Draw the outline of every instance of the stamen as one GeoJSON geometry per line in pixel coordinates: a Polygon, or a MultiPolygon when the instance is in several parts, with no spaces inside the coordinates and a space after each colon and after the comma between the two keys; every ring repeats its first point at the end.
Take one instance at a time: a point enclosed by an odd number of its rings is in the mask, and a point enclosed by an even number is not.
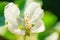
{"type": "Polygon", "coordinates": [[[24,19],[25,19],[25,24],[26,34],[29,35],[30,35],[30,30],[32,25],[29,23],[29,17],[26,12],[24,19]]]}

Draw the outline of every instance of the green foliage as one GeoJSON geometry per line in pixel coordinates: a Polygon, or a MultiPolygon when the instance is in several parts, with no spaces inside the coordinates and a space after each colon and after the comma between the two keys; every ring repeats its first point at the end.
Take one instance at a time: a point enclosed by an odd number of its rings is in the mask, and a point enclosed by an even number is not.
{"type": "Polygon", "coordinates": [[[7,29],[3,36],[9,40],[16,40],[16,36],[13,34],[6,28],[7,29]]]}
{"type": "Polygon", "coordinates": [[[5,5],[9,2],[0,2],[0,26],[1,26],[5,24],[4,21],[5,20],[4,17],[4,9],[5,5]]]}
{"type": "Polygon", "coordinates": [[[38,34],[38,40],[43,40],[52,33],[55,32],[54,25],[56,24],[58,19],[56,15],[53,14],[53,13],[49,11],[45,11],[44,14],[45,12],[43,19],[42,19],[45,25],[46,30],[43,32],[38,34]]]}
{"type": "Polygon", "coordinates": [[[24,9],[26,1],[27,0],[15,0],[14,3],[19,7],[20,11],[20,15],[22,18],[24,14],[22,13],[24,13],[24,9]]]}
{"type": "Polygon", "coordinates": [[[14,3],[16,3],[21,10],[24,8],[25,2],[27,0],[15,0],[14,3]]]}
{"type": "Polygon", "coordinates": [[[6,23],[5,22],[4,16],[0,16],[0,26],[2,26],[6,23]]]}
{"type": "Polygon", "coordinates": [[[0,2],[0,16],[3,16],[4,14],[4,9],[5,5],[9,2],[0,2]]]}
{"type": "Polygon", "coordinates": [[[47,29],[53,28],[51,27],[54,26],[56,23],[58,19],[58,17],[51,12],[47,11],[44,12],[45,14],[43,18],[43,20],[47,29]]]}

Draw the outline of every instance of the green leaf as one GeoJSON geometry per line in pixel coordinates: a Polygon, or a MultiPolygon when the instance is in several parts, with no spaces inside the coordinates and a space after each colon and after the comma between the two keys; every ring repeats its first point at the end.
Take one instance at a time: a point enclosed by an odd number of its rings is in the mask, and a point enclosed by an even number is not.
{"type": "Polygon", "coordinates": [[[4,9],[5,5],[9,2],[0,2],[0,16],[3,16],[4,14],[4,9]]]}
{"type": "Polygon", "coordinates": [[[24,8],[25,2],[27,0],[15,0],[14,3],[16,3],[21,10],[24,8]]]}
{"type": "Polygon", "coordinates": [[[9,40],[16,40],[16,36],[7,29],[9,28],[6,28],[6,30],[3,36],[4,37],[9,40]]]}
{"type": "Polygon", "coordinates": [[[0,26],[1,26],[5,25],[5,21],[4,16],[0,16],[0,26]]]}
{"type": "Polygon", "coordinates": [[[5,4],[6,6],[8,2],[2,1],[0,3],[0,26],[2,26],[6,23],[3,22],[5,22],[4,15],[4,10],[5,4]]]}
{"type": "Polygon", "coordinates": [[[43,18],[43,22],[44,22],[47,29],[53,28],[51,27],[54,26],[56,23],[58,19],[58,17],[51,12],[47,11],[44,12],[45,14],[43,18]]]}

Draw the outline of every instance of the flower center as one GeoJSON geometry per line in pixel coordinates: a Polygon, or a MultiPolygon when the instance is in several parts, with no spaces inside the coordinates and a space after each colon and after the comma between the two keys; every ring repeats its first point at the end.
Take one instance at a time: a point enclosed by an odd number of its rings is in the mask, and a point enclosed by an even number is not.
{"type": "Polygon", "coordinates": [[[25,26],[26,34],[29,35],[30,35],[32,25],[33,24],[29,23],[29,17],[26,13],[24,18],[25,20],[25,26]]]}

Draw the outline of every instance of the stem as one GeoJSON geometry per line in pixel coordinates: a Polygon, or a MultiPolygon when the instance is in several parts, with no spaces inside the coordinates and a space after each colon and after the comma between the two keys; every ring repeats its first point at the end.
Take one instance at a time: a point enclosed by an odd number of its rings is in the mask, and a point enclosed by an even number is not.
{"type": "Polygon", "coordinates": [[[24,36],[24,40],[26,40],[26,33],[24,36]]]}

